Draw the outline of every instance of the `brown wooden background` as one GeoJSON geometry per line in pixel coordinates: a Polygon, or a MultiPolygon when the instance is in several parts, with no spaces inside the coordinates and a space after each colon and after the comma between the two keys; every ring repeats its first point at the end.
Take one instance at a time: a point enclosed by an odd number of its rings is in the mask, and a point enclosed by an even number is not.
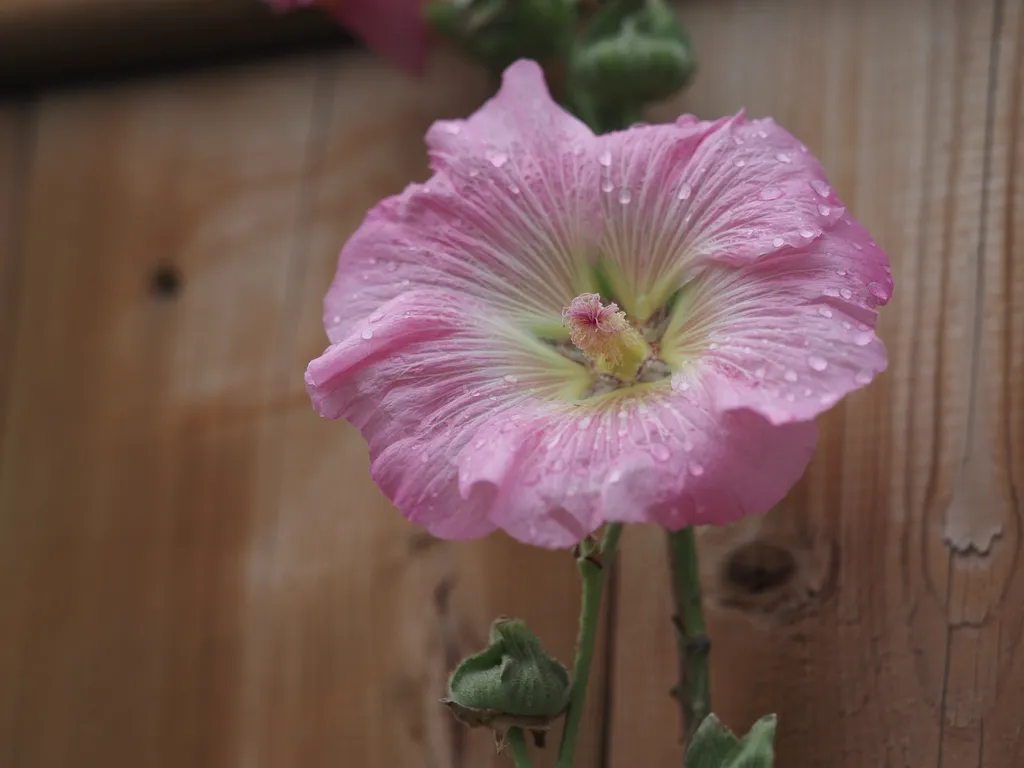
{"type": "MultiPolygon", "coordinates": [[[[347,425],[317,420],[303,391],[302,370],[325,343],[318,316],[338,248],[374,202],[426,173],[422,133],[433,119],[466,114],[488,91],[475,69],[441,52],[425,82],[412,81],[366,53],[350,50],[31,94],[0,105],[0,766],[7,768],[422,768],[467,768],[502,764],[485,733],[459,730],[437,703],[451,665],[482,642],[489,620],[500,612],[525,617],[559,657],[571,658],[578,588],[569,554],[531,550],[500,536],[469,544],[430,541],[388,507],[368,477],[364,443],[347,425]]],[[[1024,0],[688,0],[682,7],[703,67],[693,88],[653,116],[667,119],[683,109],[711,118],[745,105],[753,115],[772,114],[820,155],[843,199],[891,254],[897,292],[880,325],[891,354],[890,372],[822,419],[822,443],[808,477],[777,512],[734,528],[705,531],[701,542],[712,639],[714,707],[736,729],[771,710],[780,713],[779,768],[1019,768],[1024,765],[1024,564],[1020,563],[1024,438],[1024,0]]],[[[666,697],[675,669],[662,538],[656,529],[627,530],[594,680],[580,768],[681,766],[677,712],[666,697]]]]}

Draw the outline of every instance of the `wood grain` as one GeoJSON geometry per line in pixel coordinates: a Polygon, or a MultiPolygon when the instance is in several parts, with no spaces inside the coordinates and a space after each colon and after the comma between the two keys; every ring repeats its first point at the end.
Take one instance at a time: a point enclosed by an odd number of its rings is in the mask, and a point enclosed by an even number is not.
{"type": "MultiPolygon", "coordinates": [[[[339,248],[373,203],[427,173],[421,134],[433,119],[467,114],[487,93],[478,72],[443,55],[425,81],[410,81],[368,55],[330,55],[42,96],[35,103],[0,107],[0,706],[0,764],[6,768],[366,766],[449,768],[508,764],[483,733],[459,729],[437,703],[454,661],[481,645],[490,619],[501,613],[525,617],[559,658],[571,657],[578,586],[568,554],[533,551],[499,536],[475,543],[440,543],[425,537],[390,508],[368,478],[365,444],[348,426],[316,419],[304,391],[301,370],[325,345],[319,306],[339,248]]],[[[1024,765],[1023,571],[1020,555],[1024,436],[1024,0],[691,0],[682,8],[703,65],[693,89],[651,116],[666,119],[685,109],[711,118],[745,106],[753,115],[772,114],[821,157],[843,199],[892,257],[897,292],[880,325],[891,355],[888,373],[821,419],[821,446],[806,479],[775,512],[732,528],[702,531],[702,567],[712,635],[714,708],[737,730],[770,710],[780,713],[779,766],[1006,768],[1024,765]]],[[[676,674],[663,536],[651,528],[627,530],[613,616],[598,660],[580,767],[679,766],[678,714],[666,693],[676,674]]]]}
{"type": "MultiPolygon", "coordinates": [[[[486,92],[478,74],[449,62],[420,84],[363,55],[354,54],[43,98],[26,206],[23,273],[0,478],[0,681],[0,764],[17,768],[81,765],[132,766],[472,766],[504,764],[487,733],[459,728],[439,703],[452,665],[484,643],[490,620],[501,613],[524,617],[562,659],[571,659],[579,590],[570,554],[535,551],[498,536],[470,544],[443,544],[427,538],[388,506],[368,476],[365,443],[347,425],[317,420],[304,391],[302,369],[326,344],[319,313],[338,249],[373,203],[427,173],[423,133],[434,118],[467,114],[486,92]]],[[[599,763],[603,685],[597,673],[580,766],[599,763]]]]}
{"type": "MultiPolygon", "coordinates": [[[[897,292],[879,327],[891,354],[888,374],[822,419],[822,443],[805,481],[767,518],[703,533],[702,568],[709,603],[714,707],[733,728],[744,729],[762,713],[780,714],[779,765],[958,767],[1022,765],[1024,741],[1011,713],[1024,711],[1024,672],[1020,659],[1024,574],[1019,562],[1022,399],[1021,221],[1022,3],[1017,1],[712,2],[688,4],[683,13],[699,46],[702,74],[680,106],[708,117],[746,106],[753,115],[772,114],[821,157],[839,193],[892,257],[897,292]]],[[[612,688],[615,707],[612,765],[679,765],[678,715],[665,709],[665,686],[675,673],[662,538],[656,531],[641,531],[626,541],[612,688]],[[650,631],[661,616],[661,629],[652,646],[650,631]],[[630,652],[643,640],[647,653],[630,652]]]]}

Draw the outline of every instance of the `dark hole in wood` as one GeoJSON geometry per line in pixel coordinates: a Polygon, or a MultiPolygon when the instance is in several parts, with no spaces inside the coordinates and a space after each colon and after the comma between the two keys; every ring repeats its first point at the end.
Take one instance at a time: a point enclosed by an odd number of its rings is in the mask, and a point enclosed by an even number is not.
{"type": "Polygon", "coordinates": [[[791,579],[796,570],[796,563],[791,553],[782,547],[768,543],[755,541],[740,547],[731,554],[726,562],[723,575],[725,580],[732,586],[753,594],[758,594],[778,588],[791,579]]]}
{"type": "Polygon", "coordinates": [[[178,294],[181,288],[181,277],[179,273],[173,266],[167,265],[160,265],[154,271],[151,277],[151,290],[156,296],[166,298],[173,297],[178,294]]]}

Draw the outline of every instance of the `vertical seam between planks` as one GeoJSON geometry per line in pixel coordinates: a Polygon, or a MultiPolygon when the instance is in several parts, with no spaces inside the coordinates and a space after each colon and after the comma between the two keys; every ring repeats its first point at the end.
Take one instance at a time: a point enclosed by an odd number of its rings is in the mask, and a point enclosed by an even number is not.
{"type": "MultiPolygon", "coordinates": [[[[974,393],[979,384],[985,269],[985,254],[988,241],[987,234],[987,217],[990,199],[990,183],[1000,50],[1000,36],[1005,0],[993,0],[993,15],[990,42],[982,164],[982,185],[976,266],[971,368],[968,390],[969,401],[966,427],[967,445],[959,461],[961,469],[969,458],[970,442],[977,409],[974,393]]],[[[939,726],[938,768],[942,768],[943,756],[943,747],[953,628],[948,626],[939,726]]],[[[947,601],[950,592],[953,575],[953,554],[951,550],[948,556],[947,585],[947,601]]]]}

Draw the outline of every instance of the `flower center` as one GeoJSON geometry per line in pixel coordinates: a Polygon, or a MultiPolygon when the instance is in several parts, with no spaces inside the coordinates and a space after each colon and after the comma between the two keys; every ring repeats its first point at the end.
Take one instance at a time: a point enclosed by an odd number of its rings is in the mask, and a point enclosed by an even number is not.
{"type": "Polygon", "coordinates": [[[652,350],[642,336],[631,324],[615,303],[603,305],[598,294],[586,293],[577,296],[563,312],[563,322],[569,327],[571,341],[595,366],[600,373],[609,374],[623,381],[635,380],[641,367],[651,355],[652,350]]]}

